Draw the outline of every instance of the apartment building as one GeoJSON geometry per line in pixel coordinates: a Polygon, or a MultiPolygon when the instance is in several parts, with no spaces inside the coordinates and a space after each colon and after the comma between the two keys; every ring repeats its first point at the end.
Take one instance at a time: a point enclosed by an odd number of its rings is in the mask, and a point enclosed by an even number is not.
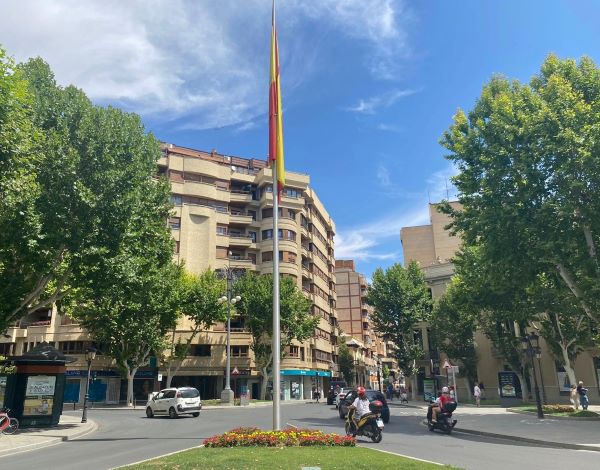
{"type": "Polygon", "coordinates": [[[397,363],[393,356],[393,345],[379,337],[373,328],[371,317],[374,311],[372,307],[366,303],[368,283],[365,277],[356,271],[354,260],[336,260],[335,265],[338,322],[342,336],[353,353],[355,357],[356,372],[357,376],[356,382],[361,385],[379,389],[379,380],[378,369],[380,364],[388,367],[395,379],[397,375],[397,363]]]}
{"type": "MultiPolygon", "coordinates": [[[[227,268],[236,271],[249,270],[262,274],[273,273],[273,214],[272,173],[264,160],[242,158],[163,144],[163,154],[158,163],[157,175],[167,177],[171,184],[174,213],[168,222],[176,243],[175,260],[184,262],[187,270],[197,273],[210,269],[221,271],[227,268]]],[[[312,312],[320,318],[313,338],[303,343],[293,342],[281,364],[283,400],[310,398],[312,387],[327,388],[331,377],[337,375],[337,328],[334,247],[335,224],[310,184],[310,175],[288,171],[279,211],[279,255],[281,275],[292,277],[312,302],[312,312]]],[[[69,365],[67,391],[71,401],[80,401],[85,383],[86,366],[83,354],[91,343],[85,332],[68,318],[56,314],[54,309],[36,313],[8,331],[9,338],[0,338],[0,354],[22,354],[38,342],[48,341],[64,352],[77,358],[77,362],[69,365]]],[[[195,337],[189,356],[183,360],[179,373],[173,380],[172,386],[185,385],[198,387],[203,398],[218,398],[224,386],[226,355],[226,324],[218,324],[195,337]]],[[[259,395],[261,377],[255,366],[249,335],[245,329],[243,319],[233,318],[231,325],[231,349],[232,385],[237,397],[243,389],[255,397],[259,395]]],[[[92,394],[97,402],[117,403],[124,395],[124,383],[110,358],[101,355],[93,362],[96,378],[92,394]]],[[[134,385],[136,397],[143,401],[149,391],[165,384],[166,368],[157,360],[135,376],[134,385]]],[[[192,327],[183,318],[174,333],[174,340],[186,340],[192,327]]]]}
{"type": "MultiPolygon", "coordinates": [[[[455,271],[451,260],[460,247],[460,238],[451,235],[445,228],[450,222],[449,217],[438,211],[439,204],[429,204],[430,224],[426,225],[401,228],[401,238],[405,263],[416,260],[422,268],[434,299],[441,297],[455,271]]],[[[536,363],[542,371],[540,385],[544,401],[551,403],[568,402],[569,386],[565,371],[559,364],[543,339],[540,339],[541,357],[536,363]]],[[[476,331],[474,336],[478,361],[478,379],[484,383],[487,396],[498,397],[498,372],[508,370],[508,366],[489,340],[481,331],[476,331]]],[[[444,358],[439,357],[436,345],[431,342],[429,325],[424,323],[415,326],[414,336],[421,344],[425,352],[424,360],[418,362],[419,369],[416,391],[423,393],[423,381],[425,377],[444,375],[443,365],[444,358]]],[[[590,388],[590,397],[600,392],[600,353],[596,350],[588,350],[581,353],[575,363],[576,376],[590,388]]],[[[463,384],[462,391],[459,387],[459,395],[466,396],[470,393],[463,384]]],[[[451,202],[452,207],[458,211],[461,207],[459,202],[451,202]]],[[[532,389],[529,383],[528,390],[532,389]]]]}

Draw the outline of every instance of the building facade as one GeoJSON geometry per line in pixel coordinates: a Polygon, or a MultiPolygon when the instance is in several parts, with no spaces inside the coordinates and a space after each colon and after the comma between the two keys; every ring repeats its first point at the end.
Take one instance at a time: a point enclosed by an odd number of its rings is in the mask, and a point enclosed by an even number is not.
{"type": "Polygon", "coordinates": [[[336,260],[335,267],[337,298],[337,313],[339,326],[342,336],[355,357],[356,376],[355,380],[357,384],[377,389],[382,378],[380,367],[386,366],[394,378],[397,376],[397,363],[393,356],[393,346],[378,336],[373,327],[372,318],[373,308],[366,303],[366,299],[368,284],[366,278],[355,270],[355,264],[353,260],[336,260]]]}
{"type": "MultiPolygon", "coordinates": [[[[201,274],[205,269],[243,271],[248,270],[261,274],[273,273],[273,214],[272,173],[263,160],[240,158],[164,144],[163,155],[158,162],[158,175],[168,178],[171,184],[174,213],[168,222],[176,243],[174,260],[185,263],[186,270],[201,274]]],[[[286,183],[279,210],[279,255],[281,275],[292,277],[312,303],[312,313],[320,318],[313,338],[303,343],[293,342],[282,362],[282,399],[309,399],[314,386],[325,390],[331,377],[337,375],[337,338],[339,334],[337,323],[334,248],[335,224],[310,184],[309,175],[286,171],[286,183]]],[[[59,315],[52,309],[37,313],[7,331],[8,338],[0,339],[0,353],[19,355],[40,341],[48,341],[67,354],[72,354],[78,361],[68,366],[69,388],[73,401],[81,401],[85,382],[85,350],[92,343],[85,332],[69,318],[59,315]]],[[[218,398],[224,386],[226,355],[226,324],[218,324],[197,335],[172,385],[189,385],[199,389],[203,398],[218,398]]],[[[249,336],[242,319],[234,318],[231,324],[231,349],[232,385],[237,397],[241,391],[246,391],[254,398],[258,397],[261,378],[255,364],[249,336]]],[[[94,361],[96,401],[114,403],[123,398],[123,382],[111,359],[101,355],[94,361]]],[[[139,372],[134,382],[135,396],[141,400],[145,399],[149,391],[165,385],[167,368],[159,360],[139,372]]],[[[184,316],[173,333],[174,341],[186,341],[192,327],[184,316]]]]}
{"type": "MultiPolygon", "coordinates": [[[[423,270],[433,298],[437,299],[442,296],[455,271],[451,260],[460,247],[460,238],[451,235],[445,228],[450,222],[449,216],[438,212],[439,204],[429,204],[429,210],[431,223],[423,226],[405,227],[400,230],[405,264],[413,260],[418,262],[423,270]]],[[[542,373],[540,383],[542,397],[549,403],[568,402],[569,386],[565,371],[559,364],[543,339],[540,339],[541,355],[540,360],[536,362],[536,367],[540,367],[542,373]]],[[[474,337],[478,359],[478,380],[484,383],[486,395],[492,397],[498,397],[498,372],[508,370],[508,365],[484,333],[476,330],[474,337]]],[[[435,375],[444,375],[444,370],[440,365],[444,359],[439,357],[435,345],[431,344],[428,324],[423,323],[415,326],[415,336],[421,343],[425,352],[425,359],[418,363],[419,373],[417,377],[416,389],[418,393],[423,393],[423,378],[435,375]]],[[[590,349],[581,353],[575,362],[575,370],[578,380],[582,380],[590,390],[589,397],[598,396],[600,379],[600,350],[590,349]]],[[[459,389],[459,395],[468,396],[470,392],[464,383],[459,389]]],[[[459,210],[461,206],[456,202],[450,202],[453,208],[459,210]]],[[[527,389],[532,390],[530,383],[527,389]]]]}

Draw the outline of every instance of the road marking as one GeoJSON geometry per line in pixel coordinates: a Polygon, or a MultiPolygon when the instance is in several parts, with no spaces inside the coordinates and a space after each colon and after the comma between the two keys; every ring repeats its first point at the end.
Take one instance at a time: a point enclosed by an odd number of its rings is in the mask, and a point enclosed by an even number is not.
{"type": "Polygon", "coordinates": [[[173,455],[190,450],[201,448],[205,447],[203,443],[202,445],[195,446],[188,448],[160,455],[146,459],[135,462],[121,466],[113,467],[109,470],[114,470],[118,469],[125,468],[143,463],[153,460],[166,457],[173,455]]]}
{"type": "Polygon", "coordinates": [[[384,450],[372,447],[370,447],[358,446],[360,447],[373,450],[380,452],[403,457],[435,465],[441,466],[445,466],[446,464],[418,458],[412,456],[384,450]]]}
{"type": "Polygon", "coordinates": [[[293,429],[298,429],[298,427],[287,422],[285,424],[290,427],[295,428],[293,429]]]}

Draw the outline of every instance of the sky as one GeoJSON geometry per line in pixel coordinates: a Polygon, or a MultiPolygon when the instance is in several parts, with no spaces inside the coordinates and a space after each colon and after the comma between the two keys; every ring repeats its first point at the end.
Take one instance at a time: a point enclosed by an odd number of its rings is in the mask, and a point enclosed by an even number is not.
{"type": "MultiPolygon", "coordinates": [[[[471,110],[485,83],[496,73],[527,82],[550,52],[562,58],[588,56],[600,64],[600,2],[571,0],[435,1],[377,0],[277,0],[277,23],[280,53],[286,169],[310,174],[311,183],[336,224],[335,258],[356,260],[358,270],[370,278],[374,269],[402,261],[400,227],[429,224],[428,203],[457,196],[449,178],[456,173],[439,142],[457,109],[471,110]]],[[[183,146],[249,158],[266,158],[268,142],[267,115],[271,0],[172,0],[168,1],[4,0],[0,5],[0,43],[18,62],[39,55],[50,64],[60,84],[80,86],[96,104],[117,106],[141,115],[146,127],[161,140],[183,146]]]]}

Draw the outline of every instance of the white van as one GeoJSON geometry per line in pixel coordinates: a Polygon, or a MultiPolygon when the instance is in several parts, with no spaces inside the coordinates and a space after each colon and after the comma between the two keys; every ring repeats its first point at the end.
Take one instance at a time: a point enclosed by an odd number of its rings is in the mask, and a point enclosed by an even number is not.
{"type": "Polygon", "coordinates": [[[202,407],[200,395],[198,389],[187,387],[181,388],[171,388],[162,390],[151,397],[148,401],[146,407],[146,417],[151,418],[157,415],[167,415],[171,418],[176,418],[182,414],[190,414],[194,417],[198,417],[202,407]]]}

